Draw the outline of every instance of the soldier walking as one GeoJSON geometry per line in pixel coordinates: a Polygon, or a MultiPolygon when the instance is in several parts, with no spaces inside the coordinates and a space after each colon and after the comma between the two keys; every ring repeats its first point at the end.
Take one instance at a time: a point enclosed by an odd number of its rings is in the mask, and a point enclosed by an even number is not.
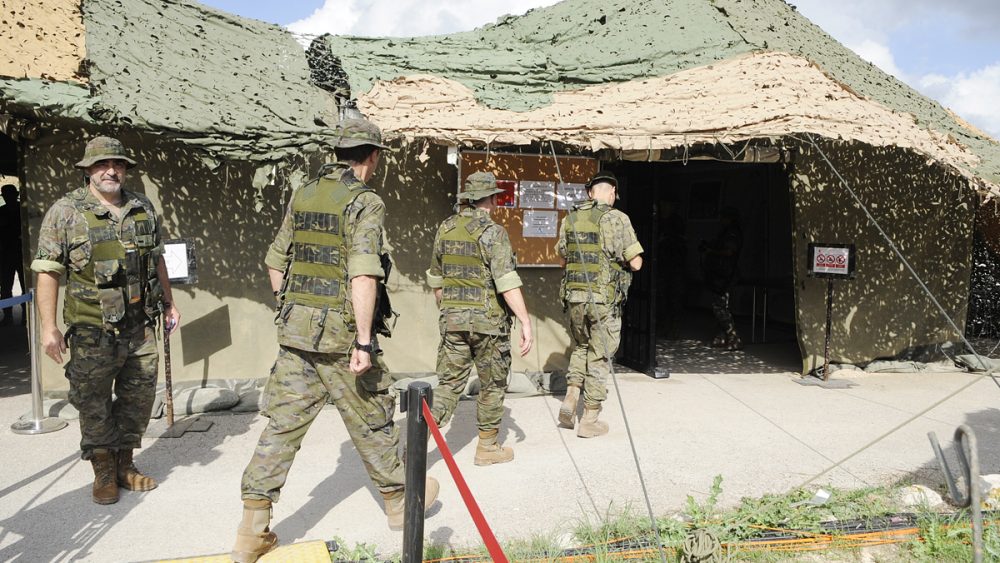
{"type": "MultiPolygon", "coordinates": [[[[382,149],[386,149],[377,126],[363,119],[347,119],[338,124],[342,136],[335,150],[338,162],[324,176],[296,191],[265,261],[278,309],[276,320],[279,352],[262,398],[262,414],[270,419],[242,476],[243,515],[231,557],[237,562],[252,562],[277,545],[277,537],[269,528],[272,504],[277,501],[299,447],[310,425],[328,400],[335,404],[370,478],[383,497],[389,528],[403,529],[405,468],[398,456],[399,431],[394,425],[395,395],[372,327],[379,283],[385,282],[382,265],[384,202],[366,183],[376,171],[382,149]]],[[[426,507],[432,506],[440,488],[436,480],[427,478],[426,507]]]]}
{"type": "Polygon", "coordinates": [[[498,437],[511,362],[511,312],[519,320],[521,331],[519,351],[522,357],[529,352],[533,343],[532,330],[520,287],[522,283],[515,269],[514,257],[507,232],[491,219],[490,213],[496,206],[496,195],[500,193],[493,173],[477,172],[470,175],[458,197],[460,209],[440,225],[434,243],[431,265],[426,274],[428,284],[432,287],[441,312],[440,321],[441,337],[436,370],[440,381],[432,410],[436,422],[440,425],[448,424],[475,364],[481,385],[477,403],[478,442],[474,462],[478,466],[509,462],[515,457],[512,448],[501,446],[498,437]]]}
{"type": "Polygon", "coordinates": [[[606,381],[610,371],[609,362],[619,347],[621,324],[621,311],[631,280],[631,272],[641,269],[643,249],[627,216],[612,207],[617,198],[618,180],[612,172],[603,171],[596,174],[586,185],[589,199],[575,206],[562,223],[558,248],[565,265],[562,293],[570,318],[572,349],[567,377],[567,391],[559,413],[559,426],[571,429],[575,427],[578,401],[582,390],[584,401],[584,412],[576,432],[580,438],[600,437],[608,432],[608,424],[598,418],[607,395],[606,381]]]}
{"type": "Polygon", "coordinates": [[[94,503],[111,504],[119,501],[119,487],[135,491],[148,491],[158,486],[155,480],[139,472],[133,462],[133,450],[140,447],[154,401],[158,367],[158,351],[155,336],[155,324],[163,312],[168,334],[176,330],[181,316],[174,305],[163,255],[160,219],[151,202],[141,194],[123,189],[127,170],[136,165],[117,139],[97,136],[86,144],[84,156],[75,166],[85,171],[86,184],[61,198],[47,211],[40,228],[38,246],[31,268],[37,274],[36,287],[42,345],[46,354],[60,365],[69,345],[70,358],[65,369],[70,386],[69,401],[79,412],[82,458],[92,462],[95,475],[92,496],[94,503]],[[65,337],[56,325],[59,283],[64,274],[68,275],[63,314],[68,330],[65,337]]]}

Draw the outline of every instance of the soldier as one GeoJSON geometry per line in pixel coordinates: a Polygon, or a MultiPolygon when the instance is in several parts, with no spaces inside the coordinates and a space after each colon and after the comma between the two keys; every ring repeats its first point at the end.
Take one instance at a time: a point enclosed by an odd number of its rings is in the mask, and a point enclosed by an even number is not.
{"type": "MultiPolygon", "coordinates": [[[[385,282],[382,265],[384,202],[366,183],[376,171],[384,145],[377,127],[364,119],[347,119],[338,124],[341,136],[335,151],[338,162],[317,179],[296,191],[265,260],[277,305],[276,320],[279,352],[262,398],[262,414],[270,419],[243,474],[241,490],[244,508],[231,558],[238,562],[252,562],[278,544],[276,535],[269,530],[271,504],[277,502],[298,448],[311,424],[327,401],[334,402],[374,485],[383,496],[390,529],[402,529],[404,509],[404,467],[398,456],[399,433],[393,422],[395,396],[372,326],[379,283],[385,282]]],[[[436,480],[427,478],[426,506],[431,507],[440,488],[436,480]]]]}
{"type": "Polygon", "coordinates": [[[36,286],[42,346],[46,354],[60,365],[69,345],[70,358],[65,371],[70,384],[69,401],[79,412],[82,458],[92,462],[95,477],[92,493],[94,503],[111,504],[119,500],[119,487],[136,491],[148,491],[158,486],[155,480],[139,472],[133,462],[133,450],[140,447],[154,401],[158,367],[155,326],[162,311],[168,334],[176,330],[181,316],[174,305],[163,256],[160,219],[146,196],[123,189],[127,169],[136,165],[116,138],[96,137],[86,144],[83,159],[74,165],[85,172],[86,185],[60,198],[47,212],[41,225],[37,250],[31,269],[37,273],[36,286]],[[59,283],[64,272],[68,277],[63,316],[68,329],[65,338],[56,325],[59,283]]]}
{"type": "Polygon", "coordinates": [[[576,433],[580,438],[600,437],[608,432],[607,422],[597,420],[607,395],[606,380],[610,372],[609,362],[619,347],[621,324],[621,308],[626,298],[632,272],[641,269],[643,248],[637,239],[628,216],[612,207],[617,198],[618,181],[612,172],[603,171],[598,173],[586,184],[589,200],[576,205],[561,224],[558,248],[564,261],[565,271],[562,290],[564,303],[569,312],[573,346],[567,378],[567,392],[559,412],[559,425],[570,429],[574,428],[579,397],[583,388],[584,412],[576,433]]]}
{"type": "Polygon", "coordinates": [[[739,211],[733,207],[726,207],[720,213],[720,228],[714,239],[699,245],[703,255],[702,262],[706,286],[711,293],[711,307],[720,331],[713,340],[712,346],[734,351],[742,348],[742,342],[736,330],[734,320],[729,307],[729,300],[732,287],[736,280],[738,272],[738,264],[743,242],[743,237],[739,222],[739,211]]]}
{"type": "Polygon", "coordinates": [[[469,176],[462,192],[458,194],[460,209],[440,225],[434,243],[432,261],[426,275],[441,310],[440,324],[442,340],[439,348],[436,370],[440,379],[432,411],[436,422],[441,426],[449,421],[475,364],[481,385],[477,403],[478,441],[474,463],[480,466],[509,462],[514,456],[512,448],[500,446],[498,436],[511,361],[510,331],[511,325],[510,311],[516,316],[521,325],[520,353],[523,357],[532,347],[533,337],[507,232],[490,218],[490,213],[496,206],[496,194],[502,193],[492,173],[476,172],[469,176]]]}

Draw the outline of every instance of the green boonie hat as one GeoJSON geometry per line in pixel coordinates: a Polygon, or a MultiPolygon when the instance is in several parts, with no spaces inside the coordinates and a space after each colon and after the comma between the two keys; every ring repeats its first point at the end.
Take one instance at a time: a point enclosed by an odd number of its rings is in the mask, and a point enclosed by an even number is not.
{"type": "Polygon", "coordinates": [[[589,190],[596,184],[601,183],[609,183],[618,188],[618,182],[617,178],[613,172],[604,170],[597,173],[585,184],[586,189],[589,190]]]}
{"type": "Polygon", "coordinates": [[[457,195],[459,200],[465,199],[474,202],[485,198],[495,194],[503,193],[503,190],[498,188],[496,177],[491,172],[475,172],[467,177],[464,186],[464,190],[457,195]]]}
{"type": "Polygon", "coordinates": [[[388,149],[389,147],[382,143],[382,138],[381,133],[377,126],[365,119],[361,118],[350,118],[338,122],[337,127],[337,132],[339,136],[336,148],[349,148],[364,145],[371,145],[383,149],[388,149]]]}
{"type": "Polygon", "coordinates": [[[130,168],[136,165],[136,161],[127,156],[123,145],[120,141],[114,138],[103,136],[99,136],[93,138],[87,143],[82,160],[74,164],[78,168],[85,169],[102,160],[111,160],[115,159],[125,161],[130,168]]]}

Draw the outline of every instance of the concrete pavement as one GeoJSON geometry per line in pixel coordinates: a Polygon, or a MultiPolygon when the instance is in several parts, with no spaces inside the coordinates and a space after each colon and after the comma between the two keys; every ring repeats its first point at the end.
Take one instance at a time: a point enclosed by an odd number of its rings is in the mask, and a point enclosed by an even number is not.
{"type": "MultiPolygon", "coordinates": [[[[848,389],[828,389],[798,385],[795,373],[678,375],[662,381],[635,374],[619,374],[620,388],[655,511],[662,516],[682,509],[687,494],[704,501],[715,475],[724,476],[722,503],[732,504],[742,497],[785,491],[801,485],[853,487],[909,480],[940,487],[941,479],[925,433],[933,430],[947,447],[957,424],[968,424],[978,433],[982,473],[1000,473],[1000,388],[990,380],[966,373],[852,374],[848,389]],[[953,397],[914,417],[956,391],[953,397]]],[[[120,503],[103,507],[90,502],[91,467],[77,456],[79,432],[75,423],[56,433],[34,436],[13,435],[8,426],[30,408],[30,397],[0,386],[0,449],[4,452],[0,478],[0,561],[143,561],[224,552],[230,548],[240,513],[239,480],[265,421],[257,414],[223,414],[209,417],[215,424],[208,432],[150,440],[135,458],[139,467],[161,481],[160,488],[148,493],[123,492],[120,503]]],[[[644,502],[613,385],[604,411],[612,429],[607,437],[585,440],[555,425],[560,396],[509,399],[502,439],[516,451],[513,463],[481,468],[472,464],[475,447],[474,401],[463,401],[445,433],[463,473],[500,540],[570,531],[576,523],[630,506],[643,513],[644,502]]],[[[399,551],[403,533],[387,529],[379,496],[370,483],[335,409],[327,407],[311,428],[274,512],[273,528],[283,543],[341,537],[349,543],[375,543],[386,556],[399,551]]],[[[431,542],[476,546],[478,534],[436,449],[429,455],[429,473],[442,481],[442,492],[424,527],[431,542]]]]}

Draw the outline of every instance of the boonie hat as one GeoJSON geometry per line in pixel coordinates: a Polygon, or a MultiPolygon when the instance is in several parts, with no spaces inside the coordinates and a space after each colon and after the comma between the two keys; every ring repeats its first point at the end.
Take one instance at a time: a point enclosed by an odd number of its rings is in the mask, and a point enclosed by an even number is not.
{"type": "Polygon", "coordinates": [[[589,190],[596,184],[601,183],[609,183],[613,185],[617,188],[618,186],[618,182],[617,178],[613,172],[605,170],[603,170],[596,173],[585,185],[586,189],[589,190]]]}
{"type": "Polygon", "coordinates": [[[474,202],[485,198],[495,194],[503,193],[503,190],[498,188],[496,177],[491,172],[475,172],[467,177],[464,186],[464,190],[457,195],[459,200],[465,199],[474,202]]]}
{"type": "Polygon", "coordinates": [[[76,163],[75,166],[82,169],[87,168],[99,161],[104,160],[122,160],[126,162],[130,168],[136,165],[136,161],[126,155],[123,144],[118,140],[114,138],[105,136],[99,136],[93,138],[87,143],[82,160],[76,163]]]}
{"type": "Polygon", "coordinates": [[[349,148],[364,145],[371,145],[383,149],[388,149],[389,147],[382,143],[382,138],[381,133],[377,126],[366,119],[360,118],[350,118],[338,122],[337,127],[337,132],[339,136],[337,144],[337,148],[349,148]]]}

